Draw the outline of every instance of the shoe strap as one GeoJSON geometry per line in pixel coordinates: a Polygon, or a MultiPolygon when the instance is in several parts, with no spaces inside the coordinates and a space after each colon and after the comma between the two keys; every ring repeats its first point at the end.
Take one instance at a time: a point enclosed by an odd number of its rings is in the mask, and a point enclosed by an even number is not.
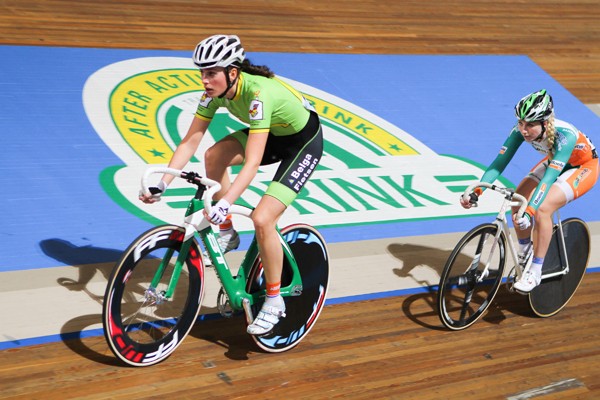
{"type": "Polygon", "coordinates": [[[285,317],[285,313],[279,309],[275,307],[262,307],[268,310],[261,310],[252,324],[253,325],[258,326],[265,329],[269,329],[278,323],[281,317],[285,317]]]}

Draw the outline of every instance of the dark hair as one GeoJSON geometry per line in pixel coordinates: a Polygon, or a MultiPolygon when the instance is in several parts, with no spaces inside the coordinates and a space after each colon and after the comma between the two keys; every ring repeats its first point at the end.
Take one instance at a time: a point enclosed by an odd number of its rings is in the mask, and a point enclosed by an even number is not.
{"type": "Polygon", "coordinates": [[[242,63],[240,70],[249,74],[263,76],[268,78],[272,78],[275,76],[274,72],[269,69],[269,67],[262,65],[261,66],[252,64],[249,59],[245,59],[242,63]]]}

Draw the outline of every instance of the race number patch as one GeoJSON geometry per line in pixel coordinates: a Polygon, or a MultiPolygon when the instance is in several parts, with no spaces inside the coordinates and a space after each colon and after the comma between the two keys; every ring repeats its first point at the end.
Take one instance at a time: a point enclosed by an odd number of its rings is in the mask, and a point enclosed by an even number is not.
{"type": "Polygon", "coordinates": [[[199,103],[202,107],[208,108],[208,107],[212,100],[212,98],[207,95],[206,92],[203,92],[201,97],[199,103]]]}
{"type": "Polygon", "coordinates": [[[250,104],[249,112],[249,116],[250,120],[262,120],[263,118],[263,103],[259,100],[254,99],[250,104]]]}

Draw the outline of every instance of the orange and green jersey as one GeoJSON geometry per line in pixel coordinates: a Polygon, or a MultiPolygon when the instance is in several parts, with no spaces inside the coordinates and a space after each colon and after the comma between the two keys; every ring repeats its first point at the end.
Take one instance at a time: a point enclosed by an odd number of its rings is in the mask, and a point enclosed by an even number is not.
{"type": "MultiPolygon", "coordinates": [[[[549,188],[563,171],[578,167],[596,157],[596,149],[587,136],[570,123],[556,119],[554,120],[556,135],[553,147],[549,147],[546,140],[531,143],[535,150],[549,158],[549,165],[531,198],[536,201],[530,201],[529,205],[533,210],[537,210],[549,191],[543,188],[549,188]]],[[[525,141],[516,124],[503,145],[498,155],[482,176],[481,181],[492,184],[504,170],[521,145],[525,141]]]]}

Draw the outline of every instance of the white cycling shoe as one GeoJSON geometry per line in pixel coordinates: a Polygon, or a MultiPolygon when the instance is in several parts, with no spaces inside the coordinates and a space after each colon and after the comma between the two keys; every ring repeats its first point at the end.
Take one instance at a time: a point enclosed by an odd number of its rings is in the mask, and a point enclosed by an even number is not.
{"type": "Polygon", "coordinates": [[[519,280],[515,282],[513,288],[518,292],[522,294],[527,294],[540,284],[541,280],[541,274],[537,274],[531,271],[526,271],[523,275],[519,280]]]}
{"type": "Polygon", "coordinates": [[[267,334],[273,330],[274,326],[278,323],[280,319],[286,316],[285,311],[285,305],[283,298],[279,297],[281,304],[271,305],[264,303],[254,321],[247,328],[247,333],[257,336],[261,336],[267,334]]]}

